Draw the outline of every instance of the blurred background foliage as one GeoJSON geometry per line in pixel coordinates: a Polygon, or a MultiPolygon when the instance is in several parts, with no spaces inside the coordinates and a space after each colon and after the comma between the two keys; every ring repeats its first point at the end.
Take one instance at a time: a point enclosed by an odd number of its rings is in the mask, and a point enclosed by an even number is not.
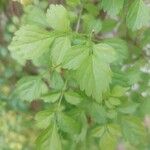
{"type": "MultiPolygon", "coordinates": [[[[37,74],[36,68],[30,61],[23,67],[16,63],[11,57],[7,47],[10,42],[14,32],[18,29],[21,22],[31,21],[30,18],[26,18],[26,16],[21,17],[24,11],[27,13],[30,9],[29,7],[24,8],[19,2],[10,0],[0,0],[0,150],[34,150],[34,142],[37,135],[38,130],[34,125],[34,114],[42,108],[43,106],[42,102],[38,101],[34,101],[30,104],[19,100],[14,97],[10,96],[16,82],[25,74],[29,75],[33,75],[37,74]]],[[[99,21],[94,19],[93,16],[97,16],[98,11],[99,11],[95,4],[96,1],[90,1],[85,6],[84,10],[88,13],[84,15],[82,19],[86,20],[87,24],[83,24],[84,32],[88,32],[94,27],[97,33],[101,31],[101,37],[112,37],[116,35],[126,39],[128,42],[128,46],[130,50],[129,58],[126,62],[126,64],[121,68],[126,71],[125,77],[127,75],[130,85],[132,85],[131,91],[128,93],[129,99],[134,99],[136,104],[139,101],[144,101],[139,110],[137,105],[134,104],[126,107],[125,111],[128,113],[133,112],[142,118],[146,128],[147,132],[150,132],[150,101],[148,100],[150,97],[150,83],[149,79],[150,75],[150,35],[150,29],[146,29],[145,31],[134,33],[128,30],[128,35],[125,34],[125,27],[123,24],[119,25],[118,24],[115,17],[114,19],[108,17],[104,20],[99,21]],[[139,46],[139,40],[141,41],[139,46]],[[142,47],[143,51],[140,51],[142,47]]],[[[63,0],[34,0],[34,5],[39,5],[42,9],[46,9],[50,3],[63,3],[63,0]]],[[[75,1],[72,0],[67,0],[66,2],[71,10],[75,1]]],[[[134,147],[126,143],[127,150],[134,150],[134,147]]],[[[25,5],[31,2],[27,0],[19,1],[25,5]]],[[[72,14],[71,18],[73,21],[76,17],[76,14],[72,14]]],[[[105,14],[103,11],[101,18],[105,18],[105,14]]],[[[145,146],[150,148],[150,145],[145,146]]]]}

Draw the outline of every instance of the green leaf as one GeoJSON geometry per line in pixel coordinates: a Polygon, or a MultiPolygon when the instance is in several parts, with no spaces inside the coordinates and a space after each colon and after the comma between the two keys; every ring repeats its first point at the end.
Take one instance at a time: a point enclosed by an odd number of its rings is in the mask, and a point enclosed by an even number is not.
{"type": "Polygon", "coordinates": [[[36,123],[36,125],[38,128],[45,129],[52,123],[52,119],[54,118],[54,112],[51,108],[51,110],[46,110],[38,112],[35,117],[36,123]]]}
{"type": "Polygon", "coordinates": [[[105,132],[103,134],[100,139],[100,146],[101,150],[115,150],[117,148],[118,140],[121,135],[121,131],[120,127],[116,124],[108,124],[105,126],[102,127],[105,128],[105,132]]]}
{"type": "Polygon", "coordinates": [[[110,32],[116,27],[117,23],[117,21],[112,19],[105,19],[102,23],[102,28],[101,32],[110,32]]]}
{"type": "MultiPolygon", "coordinates": [[[[109,66],[109,62],[110,63],[115,60],[115,54],[113,48],[105,44],[97,44],[93,46],[93,54],[92,54],[88,56],[77,70],[76,75],[77,82],[79,83],[80,87],[81,90],[85,90],[85,92],[88,96],[92,96],[94,98],[99,102],[102,100],[102,93],[107,91],[106,90],[109,88],[109,84],[111,81],[111,71],[109,66]]],[[[90,52],[90,49],[89,50],[90,52]]]]}
{"type": "Polygon", "coordinates": [[[54,38],[54,33],[51,33],[37,26],[29,25],[28,25],[21,27],[15,34],[15,35],[9,47],[9,49],[13,58],[17,60],[19,63],[24,64],[26,60],[33,60],[38,58],[46,52],[49,48],[54,38]]]}
{"type": "Polygon", "coordinates": [[[110,16],[114,16],[118,14],[121,10],[123,8],[124,0],[102,0],[101,5],[105,12],[106,10],[107,12],[110,16]]]}
{"type": "Polygon", "coordinates": [[[69,69],[73,69],[74,70],[78,68],[88,55],[88,51],[85,49],[89,48],[85,46],[76,45],[78,46],[72,46],[70,50],[69,48],[69,50],[64,58],[63,64],[63,68],[69,69]]]}
{"type": "Polygon", "coordinates": [[[95,19],[93,16],[89,15],[84,15],[83,18],[83,28],[85,32],[89,33],[94,32],[96,34],[97,34],[101,31],[102,27],[102,23],[100,19],[95,19]]]}
{"type": "Polygon", "coordinates": [[[49,23],[50,26],[54,29],[60,31],[66,31],[70,30],[70,23],[68,14],[66,9],[61,5],[57,5],[51,4],[48,10],[47,11],[47,19],[49,23]]]}
{"type": "Polygon", "coordinates": [[[100,149],[103,150],[115,150],[117,147],[117,139],[108,132],[105,132],[105,133],[100,140],[100,149]]]}
{"type": "Polygon", "coordinates": [[[56,38],[52,46],[51,51],[51,56],[53,65],[56,66],[61,64],[64,57],[67,52],[70,48],[71,46],[70,39],[67,37],[58,37],[60,38],[56,38]]]}
{"type": "Polygon", "coordinates": [[[120,112],[126,114],[131,114],[135,112],[139,106],[139,103],[132,103],[134,102],[125,104],[118,109],[119,111],[120,112]]]}
{"type": "Polygon", "coordinates": [[[68,115],[67,115],[64,113],[61,112],[57,114],[57,119],[59,127],[61,130],[72,135],[78,134],[80,131],[80,124],[78,122],[68,115]]]}
{"type": "Polygon", "coordinates": [[[36,25],[43,27],[48,27],[48,23],[46,19],[46,15],[44,11],[45,10],[43,10],[39,7],[31,5],[30,5],[26,7],[25,8],[25,14],[22,19],[23,19],[23,23],[27,24],[36,25]]]}
{"type": "Polygon", "coordinates": [[[120,99],[111,97],[110,96],[109,101],[112,105],[117,106],[121,104],[121,103],[120,99]]]}
{"type": "Polygon", "coordinates": [[[149,25],[149,21],[150,17],[148,7],[144,4],[143,0],[134,0],[129,8],[127,16],[127,23],[128,27],[134,31],[139,29],[143,27],[144,26],[145,26],[149,25]]]}
{"type": "Polygon", "coordinates": [[[50,126],[45,130],[43,131],[36,141],[37,145],[37,150],[62,150],[62,147],[60,137],[58,133],[58,129],[57,129],[56,125],[52,125],[54,126],[50,126]]]}
{"type": "Polygon", "coordinates": [[[57,92],[53,91],[55,92],[50,92],[45,94],[41,96],[41,99],[45,102],[53,103],[57,101],[59,98],[61,93],[59,92],[57,92]]]}
{"type": "Polygon", "coordinates": [[[97,103],[91,102],[93,103],[90,103],[88,104],[87,113],[90,114],[91,118],[96,122],[102,124],[106,122],[106,114],[107,116],[106,111],[104,108],[105,107],[103,107],[97,103]]]}
{"type": "Polygon", "coordinates": [[[117,38],[109,38],[111,39],[107,39],[103,41],[105,43],[113,47],[116,52],[116,62],[121,63],[123,62],[123,60],[127,59],[128,55],[128,49],[127,44],[124,40],[117,38]]]}
{"type": "Polygon", "coordinates": [[[125,94],[129,88],[128,87],[124,87],[117,85],[115,86],[114,86],[111,92],[111,96],[116,97],[120,97],[125,95],[125,94]]]}
{"type": "Polygon", "coordinates": [[[51,75],[50,76],[50,84],[51,88],[55,89],[56,90],[61,90],[63,88],[64,84],[64,82],[60,74],[61,73],[56,72],[58,71],[53,71],[51,75]]]}
{"type": "Polygon", "coordinates": [[[83,97],[77,93],[75,92],[70,91],[66,92],[64,96],[65,96],[65,100],[69,103],[73,105],[77,105],[83,101],[83,97]]]}
{"type": "Polygon", "coordinates": [[[124,136],[126,140],[127,140],[133,144],[137,145],[143,141],[145,140],[145,136],[146,134],[145,129],[141,121],[142,120],[140,120],[136,117],[132,117],[134,116],[130,117],[129,116],[127,117],[123,117],[122,120],[122,127],[124,136]]]}
{"type": "Polygon", "coordinates": [[[18,81],[17,85],[16,86],[15,93],[18,97],[19,99],[26,100],[30,102],[33,100],[35,100],[39,98],[40,98],[40,96],[48,91],[48,89],[46,85],[42,80],[40,77],[36,76],[37,77],[31,76],[27,76],[29,77],[24,77],[18,81]]]}
{"type": "Polygon", "coordinates": [[[96,128],[92,129],[92,133],[91,133],[93,137],[99,138],[102,137],[106,129],[105,130],[105,126],[97,126],[99,127],[94,127],[96,128]]]}

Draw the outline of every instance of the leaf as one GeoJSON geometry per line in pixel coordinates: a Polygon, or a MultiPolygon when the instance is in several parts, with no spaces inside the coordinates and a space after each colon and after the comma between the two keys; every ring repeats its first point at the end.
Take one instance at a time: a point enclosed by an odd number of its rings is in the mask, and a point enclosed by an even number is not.
{"type": "Polygon", "coordinates": [[[93,129],[91,134],[92,134],[93,137],[97,137],[98,138],[102,137],[106,129],[105,130],[105,126],[99,126],[93,129]]]}
{"type": "Polygon", "coordinates": [[[53,149],[58,150],[62,150],[62,147],[60,137],[58,133],[58,129],[57,129],[56,125],[52,125],[50,126],[45,130],[43,131],[36,141],[37,145],[37,150],[55,150],[53,149]]]}
{"type": "Polygon", "coordinates": [[[134,31],[139,29],[143,27],[144,26],[150,25],[149,24],[149,19],[150,19],[148,7],[144,4],[143,0],[134,0],[129,8],[127,16],[127,23],[128,27],[134,31]]]}
{"type": "Polygon", "coordinates": [[[111,92],[111,96],[115,97],[119,97],[124,96],[126,92],[127,92],[129,88],[128,87],[124,87],[117,85],[115,86],[114,86],[111,92]]]}
{"type": "Polygon", "coordinates": [[[54,118],[54,111],[52,110],[43,110],[45,111],[41,111],[37,113],[35,117],[36,123],[36,125],[38,128],[45,129],[52,123],[52,119],[54,118]]]}
{"type": "Polygon", "coordinates": [[[130,103],[132,102],[125,104],[118,109],[119,111],[120,112],[126,114],[131,114],[135,112],[139,106],[139,104],[137,103],[132,103],[134,102],[130,103]]]}
{"type": "Polygon", "coordinates": [[[78,84],[79,82],[80,88],[81,90],[85,90],[85,93],[89,96],[91,96],[97,100],[97,102],[100,102],[102,99],[102,93],[107,91],[106,90],[109,88],[109,84],[111,81],[111,71],[109,65],[113,60],[114,62],[115,57],[113,49],[109,46],[105,44],[97,44],[93,46],[93,54],[92,54],[88,56],[77,70],[76,73],[76,77],[78,84]]]}
{"type": "Polygon", "coordinates": [[[105,32],[103,33],[107,32],[110,32],[116,27],[117,23],[117,21],[112,19],[105,19],[102,23],[102,28],[101,32],[105,32]]]}
{"type": "Polygon", "coordinates": [[[111,39],[107,39],[103,41],[105,43],[113,47],[116,52],[116,62],[121,63],[123,62],[123,60],[127,59],[128,55],[128,50],[127,43],[121,39],[117,38],[109,38],[111,39]]]}
{"type": "Polygon", "coordinates": [[[64,58],[63,64],[63,68],[69,69],[73,69],[74,70],[78,68],[88,55],[88,51],[86,50],[87,48],[86,46],[82,46],[78,45],[76,46],[72,46],[70,50],[69,48],[69,50],[64,58]]]}
{"type": "Polygon", "coordinates": [[[57,5],[51,4],[48,10],[47,9],[47,14],[46,14],[49,25],[54,29],[58,31],[66,31],[70,30],[70,23],[68,14],[66,9],[61,5],[57,5]]]}
{"type": "Polygon", "coordinates": [[[116,124],[112,123],[113,124],[108,124],[105,126],[102,127],[105,128],[105,132],[103,134],[100,139],[100,146],[101,150],[115,150],[117,148],[118,140],[121,135],[121,131],[120,127],[116,124]]]}
{"type": "Polygon", "coordinates": [[[105,132],[105,133],[100,140],[100,149],[103,150],[115,150],[117,147],[117,139],[108,132],[105,132]]]}
{"type": "Polygon", "coordinates": [[[56,102],[59,98],[61,94],[60,92],[54,92],[56,91],[48,93],[47,93],[41,96],[41,99],[45,102],[52,103],[56,102]]]}
{"type": "Polygon", "coordinates": [[[87,112],[91,117],[94,121],[100,124],[102,124],[106,122],[106,114],[107,116],[105,108],[100,105],[97,103],[91,102],[93,103],[89,103],[88,105],[87,112]]]}
{"type": "Polygon", "coordinates": [[[138,145],[140,143],[145,140],[145,138],[146,132],[142,123],[141,120],[140,120],[136,117],[130,116],[126,117],[128,116],[122,118],[122,126],[124,137],[127,140],[132,144],[138,145]]]}
{"type": "Polygon", "coordinates": [[[64,84],[64,82],[61,76],[57,71],[53,71],[50,77],[50,84],[51,88],[55,89],[56,90],[61,90],[63,88],[64,84]]]}
{"type": "Polygon", "coordinates": [[[25,15],[23,17],[23,23],[27,24],[36,25],[43,27],[48,27],[48,23],[46,19],[46,15],[44,11],[45,10],[43,10],[39,7],[31,5],[30,5],[26,7],[25,10],[25,15]]]}
{"type": "Polygon", "coordinates": [[[48,89],[46,85],[42,80],[40,77],[36,76],[37,77],[31,76],[27,76],[29,77],[24,77],[18,81],[17,85],[16,86],[15,93],[18,97],[18,98],[22,100],[26,100],[30,102],[33,100],[40,98],[40,96],[48,91],[48,89]]]}
{"type": "Polygon", "coordinates": [[[57,114],[57,118],[58,124],[61,130],[72,135],[78,134],[80,131],[80,124],[75,120],[71,117],[67,115],[64,113],[61,112],[57,114]]]}
{"type": "Polygon", "coordinates": [[[123,8],[124,0],[102,0],[101,5],[105,12],[106,10],[107,12],[110,16],[116,16],[121,10],[123,8]]]}
{"type": "Polygon", "coordinates": [[[58,37],[60,38],[56,38],[52,46],[51,51],[51,56],[53,65],[56,66],[61,64],[65,55],[70,48],[71,46],[70,39],[67,37],[58,37]]]}
{"type": "Polygon", "coordinates": [[[89,15],[84,15],[83,18],[83,28],[86,33],[88,33],[95,32],[93,33],[98,34],[100,31],[102,27],[102,23],[100,19],[95,19],[93,16],[89,15]]]}
{"type": "Polygon", "coordinates": [[[51,33],[37,26],[29,25],[28,25],[21,27],[15,34],[15,35],[9,47],[9,49],[13,58],[17,60],[19,63],[24,64],[26,60],[32,60],[36,59],[45,53],[49,48],[54,38],[54,33],[51,33]]]}
{"type": "Polygon", "coordinates": [[[77,94],[79,93],[69,91],[67,92],[66,92],[64,96],[65,96],[65,100],[69,103],[73,105],[77,105],[82,102],[83,98],[82,99],[81,95],[77,94]]]}
{"type": "Polygon", "coordinates": [[[121,104],[121,103],[120,99],[111,97],[110,96],[109,101],[112,105],[117,106],[121,104]]]}

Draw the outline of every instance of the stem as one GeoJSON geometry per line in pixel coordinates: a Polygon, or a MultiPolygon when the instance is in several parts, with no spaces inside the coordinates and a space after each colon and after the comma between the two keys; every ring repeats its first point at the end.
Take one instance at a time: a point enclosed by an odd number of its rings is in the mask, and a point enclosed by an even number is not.
{"type": "Polygon", "coordinates": [[[82,6],[80,12],[79,13],[78,22],[77,20],[76,31],[75,29],[76,33],[79,31],[81,19],[82,14],[83,10],[83,6],[82,6]]]}
{"type": "Polygon", "coordinates": [[[67,80],[66,80],[64,85],[62,89],[60,97],[59,96],[58,109],[59,109],[63,96],[66,88],[67,82],[67,80]]]}

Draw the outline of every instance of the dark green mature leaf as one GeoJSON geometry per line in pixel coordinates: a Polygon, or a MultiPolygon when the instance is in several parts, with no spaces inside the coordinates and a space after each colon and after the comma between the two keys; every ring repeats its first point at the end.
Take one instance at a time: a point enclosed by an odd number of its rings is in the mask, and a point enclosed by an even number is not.
{"type": "Polygon", "coordinates": [[[102,0],[101,4],[103,9],[105,10],[103,11],[107,11],[110,16],[114,16],[118,14],[123,7],[124,1],[125,0],[102,0]]]}
{"type": "Polygon", "coordinates": [[[75,120],[71,117],[67,115],[64,113],[61,112],[57,114],[57,119],[59,127],[62,131],[66,132],[73,135],[74,137],[74,135],[79,133],[80,131],[80,123],[75,120]]]}
{"type": "Polygon", "coordinates": [[[70,30],[70,25],[69,16],[67,10],[61,5],[54,5],[52,4],[47,11],[47,19],[50,26],[54,29],[60,31],[66,31],[70,30]]]}
{"type": "Polygon", "coordinates": [[[26,100],[30,102],[33,100],[40,98],[40,96],[48,91],[48,89],[46,85],[42,80],[40,77],[36,76],[37,77],[31,76],[27,76],[29,77],[24,77],[18,81],[17,85],[16,86],[15,94],[17,95],[19,99],[26,100]]]}
{"type": "Polygon", "coordinates": [[[133,144],[135,144],[136,145],[145,140],[145,137],[146,133],[143,125],[141,121],[142,120],[140,120],[136,117],[130,116],[132,117],[127,116],[129,117],[123,117],[122,120],[122,126],[123,132],[125,139],[132,143],[133,144]]]}
{"type": "Polygon", "coordinates": [[[102,28],[102,23],[100,19],[97,19],[90,15],[84,15],[83,17],[84,25],[83,23],[83,28],[86,33],[89,33],[94,32],[96,34],[100,32],[102,28]]]}
{"type": "Polygon", "coordinates": [[[54,39],[54,34],[43,29],[37,26],[31,25],[27,25],[22,27],[16,32],[11,44],[10,43],[9,49],[12,55],[12,57],[22,64],[24,64],[26,60],[33,60],[41,57],[46,51],[47,54],[47,51],[49,48],[51,44],[54,39]]]}
{"type": "Polygon", "coordinates": [[[127,23],[128,27],[134,31],[139,29],[143,27],[143,26],[147,26],[149,23],[150,17],[148,7],[144,4],[143,0],[134,0],[131,5],[128,12],[127,17],[127,23]]]}
{"type": "Polygon", "coordinates": [[[51,53],[52,62],[54,66],[60,65],[62,62],[64,57],[67,52],[71,47],[71,45],[69,37],[60,37],[56,39],[55,40],[52,46],[51,53]]]}
{"type": "Polygon", "coordinates": [[[87,112],[95,122],[102,124],[106,122],[106,114],[107,116],[106,111],[103,106],[102,106],[97,103],[92,102],[94,103],[89,103],[87,110],[87,112]]]}

